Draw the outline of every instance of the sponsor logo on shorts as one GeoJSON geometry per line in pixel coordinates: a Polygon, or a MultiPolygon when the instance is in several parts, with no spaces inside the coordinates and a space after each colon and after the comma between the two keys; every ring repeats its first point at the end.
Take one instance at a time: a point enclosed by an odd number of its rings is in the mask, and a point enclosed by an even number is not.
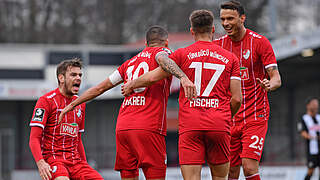
{"type": "Polygon", "coordinates": [[[67,123],[63,123],[61,124],[60,133],[62,135],[67,135],[73,137],[77,137],[78,131],[79,133],[79,127],[77,123],[73,123],[69,124],[67,123]]]}
{"type": "Polygon", "coordinates": [[[57,170],[57,166],[53,166],[52,171],[52,173],[55,173],[57,170]]]}
{"type": "Polygon", "coordinates": [[[259,156],[261,155],[261,153],[256,151],[253,152],[259,156]]]}
{"type": "Polygon", "coordinates": [[[34,117],[33,117],[32,121],[37,121],[42,122],[43,121],[43,117],[44,117],[45,110],[41,108],[37,108],[35,111],[34,117]]]}

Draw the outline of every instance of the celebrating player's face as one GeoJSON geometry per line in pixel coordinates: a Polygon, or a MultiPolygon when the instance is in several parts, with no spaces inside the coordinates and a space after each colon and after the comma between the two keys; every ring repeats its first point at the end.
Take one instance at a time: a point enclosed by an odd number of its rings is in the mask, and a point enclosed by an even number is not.
{"type": "Polygon", "coordinates": [[[240,29],[244,22],[245,18],[245,16],[244,15],[240,16],[239,15],[238,11],[229,9],[221,9],[220,14],[221,23],[226,32],[228,36],[235,36],[239,35],[240,29]]]}
{"type": "Polygon", "coordinates": [[[77,94],[78,94],[81,82],[81,78],[82,74],[81,69],[78,67],[74,67],[70,66],[72,67],[68,67],[64,78],[65,79],[64,88],[66,92],[65,92],[66,94],[71,96],[77,94]]]}

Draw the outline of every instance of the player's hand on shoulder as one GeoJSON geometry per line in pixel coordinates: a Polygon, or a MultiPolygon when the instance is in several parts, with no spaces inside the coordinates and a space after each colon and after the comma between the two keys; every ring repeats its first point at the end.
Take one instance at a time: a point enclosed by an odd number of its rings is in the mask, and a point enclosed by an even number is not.
{"type": "Polygon", "coordinates": [[[47,162],[46,163],[44,159],[39,160],[37,163],[36,163],[38,167],[39,173],[40,176],[42,180],[49,180],[53,177],[52,176],[51,174],[52,170],[49,164],[47,162]]]}
{"type": "Polygon", "coordinates": [[[184,88],[185,96],[187,99],[192,100],[197,97],[197,95],[196,86],[186,77],[182,77],[180,80],[181,86],[184,88]]]}
{"type": "Polygon", "coordinates": [[[133,92],[133,87],[132,89],[133,85],[133,81],[127,81],[126,83],[121,86],[121,92],[123,96],[128,96],[132,94],[133,92]]]}
{"type": "Polygon", "coordinates": [[[256,79],[262,88],[266,90],[267,92],[271,91],[271,87],[270,82],[268,79],[259,80],[261,79],[257,78],[256,79]]]}

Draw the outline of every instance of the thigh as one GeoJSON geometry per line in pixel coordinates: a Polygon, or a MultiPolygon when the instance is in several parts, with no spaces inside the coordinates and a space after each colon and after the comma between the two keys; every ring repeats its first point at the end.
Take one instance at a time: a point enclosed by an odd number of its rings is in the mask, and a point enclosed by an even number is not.
{"type": "Polygon", "coordinates": [[[267,121],[261,121],[259,122],[251,122],[244,125],[243,132],[242,143],[243,149],[241,154],[241,158],[248,158],[260,161],[262,154],[265,138],[267,131],[268,126],[267,121]]]}
{"type": "Polygon", "coordinates": [[[85,161],[80,161],[78,162],[69,168],[70,172],[70,178],[73,180],[103,180],[102,176],[94,169],[85,161]]]}
{"type": "Polygon", "coordinates": [[[242,125],[231,126],[231,133],[230,150],[230,165],[231,167],[235,167],[241,165],[241,159],[240,155],[242,151],[242,144],[241,140],[242,134],[242,125]]]}
{"type": "Polygon", "coordinates": [[[312,169],[317,167],[318,165],[319,167],[319,161],[318,157],[319,159],[320,157],[316,155],[311,155],[309,154],[307,158],[307,167],[312,169]]]}
{"type": "Polygon", "coordinates": [[[206,155],[206,159],[209,164],[213,165],[217,165],[224,164],[229,162],[230,150],[230,141],[231,137],[229,132],[217,131],[209,131],[205,132],[204,140],[206,145],[206,151],[205,149],[206,155]]]}
{"type": "Polygon", "coordinates": [[[52,180],[54,180],[61,177],[61,178],[64,177],[69,177],[69,172],[68,167],[65,163],[58,161],[49,161],[48,163],[50,166],[52,170],[52,180]]]}
{"type": "Polygon", "coordinates": [[[114,169],[118,171],[127,170],[130,172],[137,171],[138,169],[138,160],[134,152],[131,148],[128,138],[128,131],[117,131],[116,134],[116,154],[115,167],[114,169]]]}
{"type": "Polygon", "coordinates": [[[121,132],[123,137],[120,139],[119,144],[123,144],[125,141],[125,151],[127,154],[122,159],[123,162],[131,163],[131,167],[127,165],[127,168],[122,168],[122,170],[133,170],[138,168],[142,168],[146,178],[156,179],[160,178],[164,178],[166,174],[166,149],[165,138],[164,136],[154,132],[143,130],[130,130],[121,132]]]}
{"type": "Polygon", "coordinates": [[[179,151],[179,161],[180,165],[200,165],[205,163],[205,145],[203,139],[203,132],[199,131],[189,131],[183,133],[179,135],[179,143],[178,147],[179,151]]]}

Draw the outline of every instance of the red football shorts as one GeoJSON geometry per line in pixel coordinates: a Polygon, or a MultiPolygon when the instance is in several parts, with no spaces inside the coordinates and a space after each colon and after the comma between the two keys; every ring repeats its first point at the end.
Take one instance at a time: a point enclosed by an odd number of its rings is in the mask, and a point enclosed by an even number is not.
{"type": "Polygon", "coordinates": [[[214,165],[223,164],[229,162],[230,146],[230,133],[221,131],[206,131],[197,130],[185,132],[179,135],[179,161],[180,165],[199,165],[204,164],[206,160],[209,164],[214,165]]]}
{"type": "Polygon", "coordinates": [[[102,176],[95,170],[85,161],[79,161],[75,163],[63,160],[55,160],[51,158],[47,160],[47,161],[50,166],[52,170],[52,180],[60,176],[64,176],[68,177],[73,180],[89,180],[87,179],[94,180],[103,180],[102,176]]]}
{"type": "Polygon", "coordinates": [[[156,179],[165,178],[166,174],[166,151],[165,136],[161,135],[157,133],[145,130],[124,130],[116,132],[116,155],[115,170],[120,171],[122,178],[131,178],[139,176],[138,168],[142,168],[146,179],[156,179]]]}
{"type": "Polygon", "coordinates": [[[268,126],[267,121],[251,121],[245,124],[238,124],[234,125],[231,129],[231,147],[230,145],[231,153],[231,158],[230,165],[231,167],[241,165],[242,163],[241,158],[247,158],[254,159],[258,161],[260,161],[264,144],[264,142],[267,131],[268,126]]]}

